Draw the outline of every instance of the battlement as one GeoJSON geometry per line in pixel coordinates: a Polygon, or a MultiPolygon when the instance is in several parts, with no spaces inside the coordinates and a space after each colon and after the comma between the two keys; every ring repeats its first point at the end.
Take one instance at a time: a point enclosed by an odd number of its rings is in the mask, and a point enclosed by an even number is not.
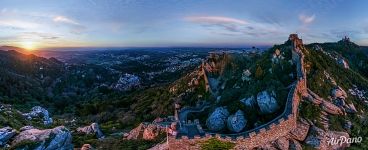
{"type": "Polygon", "coordinates": [[[307,91],[306,82],[306,75],[303,64],[304,56],[301,50],[303,48],[303,44],[301,39],[299,39],[297,34],[291,34],[288,39],[293,42],[292,44],[293,48],[292,51],[296,58],[294,61],[297,67],[296,69],[298,76],[296,83],[291,88],[287,97],[286,104],[283,113],[277,117],[267,123],[250,130],[239,133],[229,134],[224,134],[212,133],[206,132],[204,136],[197,136],[193,138],[190,138],[186,136],[177,139],[174,137],[169,138],[169,145],[170,149],[195,149],[195,147],[191,147],[196,143],[205,141],[211,138],[215,138],[221,141],[228,142],[236,143],[235,149],[250,149],[275,140],[279,138],[288,134],[292,130],[296,128],[299,104],[301,100],[300,96],[303,92],[307,91]]]}
{"type": "Polygon", "coordinates": [[[289,38],[290,42],[291,40],[292,42],[293,47],[300,47],[298,46],[303,45],[303,43],[302,39],[299,38],[297,34],[290,34],[289,38]]]}

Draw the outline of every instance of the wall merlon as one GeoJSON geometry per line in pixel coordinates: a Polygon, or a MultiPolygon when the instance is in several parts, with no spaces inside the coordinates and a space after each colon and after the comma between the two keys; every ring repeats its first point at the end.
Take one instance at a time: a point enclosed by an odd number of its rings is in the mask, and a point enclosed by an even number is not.
{"type": "Polygon", "coordinates": [[[243,140],[245,138],[243,136],[239,136],[235,139],[238,140],[243,140]]]}
{"type": "Polygon", "coordinates": [[[265,133],[266,131],[265,127],[264,129],[263,127],[262,130],[261,128],[259,132],[261,133],[265,133]]]}
{"type": "Polygon", "coordinates": [[[270,124],[269,128],[270,126],[270,129],[272,129],[276,127],[276,125],[277,124],[274,123],[270,124]]]}
{"type": "Polygon", "coordinates": [[[278,122],[280,125],[283,121],[284,123],[284,118],[280,118],[278,121],[278,122]]]}
{"type": "Polygon", "coordinates": [[[249,137],[253,137],[256,136],[256,132],[251,132],[250,134],[249,132],[249,137]]]}

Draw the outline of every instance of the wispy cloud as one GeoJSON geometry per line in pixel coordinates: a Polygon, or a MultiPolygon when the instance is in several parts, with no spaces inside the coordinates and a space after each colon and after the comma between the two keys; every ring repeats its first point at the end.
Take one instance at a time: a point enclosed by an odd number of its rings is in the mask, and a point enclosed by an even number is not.
{"type": "Polygon", "coordinates": [[[34,23],[20,20],[8,19],[4,20],[0,20],[0,26],[4,28],[7,28],[16,30],[33,29],[34,29],[40,26],[41,25],[34,23]]]}
{"type": "Polygon", "coordinates": [[[213,24],[239,24],[243,25],[248,24],[248,22],[243,20],[233,18],[217,16],[193,16],[189,17],[184,18],[189,21],[199,23],[203,23],[208,24],[206,23],[213,24]]]}
{"type": "Polygon", "coordinates": [[[264,22],[259,22],[248,20],[243,20],[234,18],[218,16],[193,16],[195,17],[190,16],[190,17],[183,18],[187,21],[201,25],[212,33],[224,35],[234,36],[235,35],[254,36],[258,36],[267,35],[279,32],[281,31],[280,27],[276,24],[272,24],[264,22]]]}
{"type": "Polygon", "coordinates": [[[60,36],[55,35],[51,33],[35,32],[23,32],[20,37],[29,38],[35,39],[48,40],[55,40],[60,38],[60,36]]]}
{"type": "Polygon", "coordinates": [[[53,19],[54,22],[64,23],[76,25],[81,25],[79,23],[74,20],[71,19],[64,16],[55,16],[53,19]]]}
{"type": "Polygon", "coordinates": [[[304,24],[308,24],[312,23],[315,19],[315,14],[314,14],[310,16],[302,14],[299,15],[299,20],[304,24]]]}
{"type": "Polygon", "coordinates": [[[77,21],[72,19],[65,16],[60,16],[61,15],[57,16],[54,16],[53,19],[54,22],[61,23],[69,26],[70,28],[70,33],[76,34],[80,34],[84,32],[87,28],[87,27],[81,24],[77,21]]]}

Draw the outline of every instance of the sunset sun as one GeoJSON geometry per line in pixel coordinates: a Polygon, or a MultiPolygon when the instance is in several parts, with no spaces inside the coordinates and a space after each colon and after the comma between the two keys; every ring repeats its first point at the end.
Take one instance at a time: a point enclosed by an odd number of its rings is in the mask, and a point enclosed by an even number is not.
{"type": "Polygon", "coordinates": [[[35,50],[36,47],[34,42],[30,41],[26,41],[22,42],[22,48],[26,49],[27,50],[31,51],[35,50]]]}

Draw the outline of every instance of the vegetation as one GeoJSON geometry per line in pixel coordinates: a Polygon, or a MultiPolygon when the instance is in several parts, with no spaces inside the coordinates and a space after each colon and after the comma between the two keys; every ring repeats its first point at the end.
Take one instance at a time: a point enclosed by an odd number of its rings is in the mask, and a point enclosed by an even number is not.
{"type": "Polygon", "coordinates": [[[39,142],[29,141],[25,140],[15,145],[13,145],[8,149],[12,150],[27,149],[33,149],[37,148],[40,144],[39,142]]]}
{"type": "Polygon", "coordinates": [[[127,140],[125,139],[108,137],[101,140],[95,139],[85,139],[81,140],[85,143],[79,143],[75,146],[77,147],[81,147],[84,144],[88,143],[92,145],[95,148],[100,149],[119,150],[144,150],[148,149],[161,142],[165,140],[165,136],[164,134],[160,134],[155,140],[127,140]]]}
{"type": "Polygon", "coordinates": [[[229,150],[234,148],[235,144],[230,142],[223,142],[215,138],[212,138],[208,140],[201,144],[201,149],[204,150],[229,150]]]}

